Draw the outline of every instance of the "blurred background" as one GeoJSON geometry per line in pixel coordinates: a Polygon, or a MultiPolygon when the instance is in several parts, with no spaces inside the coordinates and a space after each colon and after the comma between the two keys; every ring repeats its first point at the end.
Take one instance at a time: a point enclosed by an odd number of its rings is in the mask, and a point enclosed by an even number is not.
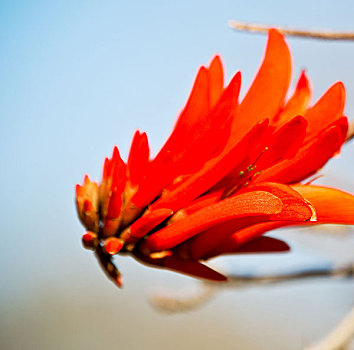
{"type": "MultiPolygon", "coordinates": [[[[190,278],[144,266],[127,257],[118,257],[116,261],[124,275],[125,289],[119,290],[105,278],[92,253],[81,248],[82,227],[77,219],[74,203],[74,187],[86,172],[99,180],[103,160],[117,143],[125,158],[134,129],[146,130],[155,153],[166,138],[180,109],[185,101],[199,65],[208,63],[215,52],[222,55],[229,80],[237,70],[242,70],[243,92],[251,81],[263,54],[265,36],[232,31],[227,25],[229,19],[308,29],[354,30],[354,4],[352,0],[334,1],[299,0],[295,1],[130,1],[33,1],[1,0],[0,5],[0,137],[1,185],[0,324],[0,349],[196,349],[300,349],[326,334],[354,304],[354,281],[349,279],[318,279],[242,289],[224,288],[202,308],[182,313],[166,314],[156,311],[148,302],[148,297],[159,286],[179,290],[200,283],[190,278]]],[[[295,229],[274,232],[275,236],[282,237],[294,248],[290,254],[220,258],[213,262],[227,272],[276,272],[327,266],[353,259],[353,231],[322,228],[314,231],[295,229]]],[[[294,58],[294,77],[305,67],[312,80],[315,100],[335,81],[342,80],[347,88],[347,116],[354,116],[354,43],[288,39],[294,58]]],[[[354,143],[345,146],[339,158],[332,161],[320,172],[326,176],[317,181],[354,191],[354,143]]]]}

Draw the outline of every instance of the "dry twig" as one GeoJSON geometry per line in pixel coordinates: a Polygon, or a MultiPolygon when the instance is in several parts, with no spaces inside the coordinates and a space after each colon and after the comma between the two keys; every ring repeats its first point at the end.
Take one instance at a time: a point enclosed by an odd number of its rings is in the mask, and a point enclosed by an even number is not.
{"type": "MultiPolygon", "coordinates": [[[[233,275],[229,277],[229,283],[221,284],[210,282],[204,282],[199,289],[185,290],[180,290],[178,294],[174,291],[163,291],[154,295],[150,298],[150,302],[154,307],[160,311],[168,313],[176,313],[194,310],[206,304],[221,288],[230,287],[242,288],[262,284],[268,285],[295,280],[299,280],[322,277],[354,277],[354,264],[344,266],[340,266],[327,269],[305,271],[279,275],[259,276],[250,275],[244,276],[233,275]]],[[[354,307],[339,324],[327,335],[322,339],[304,350],[334,350],[345,349],[350,342],[354,335],[354,307]]]]}
{"type": "MultiPolygon", "coordinates": [[[[289,36],[293,36],[306,38],[326,40],[345,40],[354,41],[354,32],[343,32],[321,31],[298,30],[296,29],[284,28],[276,26],[276,28],[284,34],[289,36]]],[[[269,26],[262,24],[249,23],[233,20],[229,20],[229,26],[235,30],[252,32],[257,33],[265,33],[274,26],[269,26]]]]}
{"type": "Polygon", "coordinates": [[[189,311],[194,310],[206,304],[216,293],[224,288],[244,288],[256,285],[271,285],[296,280],[300,280],[323,277],[354,277],[354,264],[350,264],[344,266],[296,272],[286,274],[272,275],[228,275],[228,283],[203,282],[201,288],[192,291],[183,289],[177,293],[171,290],[155,292],[150,299],[151,304],[160,311],[174,313],[189,311]]]}

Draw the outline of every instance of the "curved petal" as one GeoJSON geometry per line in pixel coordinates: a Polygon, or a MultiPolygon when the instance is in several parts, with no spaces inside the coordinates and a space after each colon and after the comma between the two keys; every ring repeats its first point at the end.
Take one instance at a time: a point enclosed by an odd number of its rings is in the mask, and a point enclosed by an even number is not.
{"type": "Polygon", "coordinates": [[[286,252],[290,250],[289,245],[283,241],[270,237],[266,237],[262,236],[242,245],[237,244],[237,241],[234,241],[232,238],[228,240],[228,244],[223,245],[224,250],[215,251],[215,255],[208,255],[207,259],[223,254],[243,254],[266,253],[271,253],[286,252]]]}
{"type": "Polygon", "coordinates": [[[218,102],[210,112],[207,120],[201,121],[196,127],[191,138],[184,135],[179,145],[181,150],[177,152],[172,149],[167,149],[164,157],[159,156],[151,162],[150,169],[145,180],[142,184],[142,190],[138,190],[131,201],[138,207],[144,207],[157,197],[161,193],[162,189],[178,176],[198,171],[205,162],[222,151],[230,131],[231,120],[234,112],[238,104],[238,96],[240,89],[240,81],[241,77],[239,73],[233,78],[227,88],[225,88],[218,102]]]}
{"type": "Polygon", "coordinates": [[[284,107],[274,119],[272,122],[272,125],[276,125],[277,127],[281,126],[292,118],[298,115],[304,115],[305,113],[311,98],[311,87],[310,82],[304,69],[301,73],[294,92],[290,99],[287,101],[284,107]]]}
{"type": "Polygon", "coordinates": [[[224,86],[224,74],[223,65],[221,61],[220,55],[216,55],[212,60],[209,67],[208,71],[210,91],[209,92],[209,103],[211,108],[214,107],[214,106],[219,99],[223,90],[224,86]]]}
{"type": "Polygon", "coordinates": [[[290,52],[283,35],[275,29],[271,29],[268,34],[268,41],[263,61],[255,78],[245,97],[240,104],[238,112],[232,125],[231,134],[228,142],[229,146],[236,142],[254,125],[261,120],[268,118],[271,119],[276,115],[283,104],[290,83],[292,67],[290,52]]]}
{"type": "Polygon", "coordinates": [[[223,67],[219,56],[215,56],[212,61],[209,68],[202,66],[198,72],[188,100],[184,108],[178,118],[175,126],[170,136],[156,157],[154,161],[158,163],[169,157],[170,153],[175,153],[184,149],[184,141],[193,138],[195,132],[199,130],[198,126],[200,126],[207,122],[208,114],[219,99],[223,90],[224,76],[223,67]]]}
{"type": "Polygon", "coordinates": [[[146,133],[141,133],[137,130],[134,135],[131,145],[128,158],[127,165],[127,177],[129,181],[133,186],[138,184],[146,173],[147,168],[149,160],[149,156],[150,152],[146,133]]]}
{"type": "Polygon", "coordinates": [[[193,277],[202,278],[214,281],[226,281],[227,277],[207,266],[197,261],[187,260],[182,259],[177,256],[172,255],[159,259],[154,259],[141,253],[142,252],[133,250],[133,256],[142,262],[150,266],[154,266],[160,268],[165,268],[177,272],[189,275],[193,277]]]}
{"type": "Polygon", "coordinates": [[[141,217],[132,224],[130,228],[131,237],[137,238],[141,238],[145,236],[149,232],[174,213],[172,210],[168,209],[161,208],[154,211],[149,212],[141,217]]]}
{"type": "Polygon", "coordinates": [[[262,184],[249,186],[245,188],[246,193],[252,193],[252,191],[263,191],[267,193],[271,193],[282,201],[283,206],[281,212],[267,215],[255,216],[248,218],[231,220],[211,228],[202,232],[184,244],[189,246],[183,253],[193,259],[200,259],[206,256],[209,256],[210,252],[214,252],[215,247],[217,247],[230,236],[248,226],[253,226],[258,223],[272,221],[291,221],[296,223],[301,222],[305,222],[311,219],[313,215],[312,209],[306,200],[297,192],[288,186],[282,184],[272,183],[260,183],[262,184]]]}
{"type": "Polygon", "coordinates": [[[306,199],[297,191],[291,187],[283,184],[270,182],[264,182],[246,187],[244,191],[265,191],[271,193],[282,200],[283,206],[281,213],[277,214],[271,216],[271,220],[275,220],[299,222],[303,222],[308,221],[312,219],[314,214],[313,209],[306,199]]]}
{"type": "Polygon", "coordinates": [[[302,144],[306,134],[307,122],[302,116],[298,116],[293,118],[286,123],[275,132],[274,134],[270,135],[266,150],[257,163],[257,167],[258,171],[268,167],[278,162],[283,159],[286,159],[292,157],[297,153],[299,149],[302,144]]]}
{"type": "Polygon", "coordinates": [[[290,186],[312,203],[316,210],[317,218],[317,223],[353,224],[354,224],[354,195],[349,193],[344,192],[334,188],[312,185],[299,185],[290,186]]]}
{"type": "Polygon", "coordinates": [[[239,254],[246,253],[271,253],[289,251],[290,249],[288,244],[281,240],[270,237],[262,236],[242,246],[235,251],[229,253],[235,253],[239,254]]]}
{"type": "Polygon", "coordinates": [[[170,208],[174,211],[186,206],[193,200],[202,194],[207,191],[221,180],[239,165],[246,166],[250,163],[249,154],[252,147],[257,139],[261,138],[265,131],[267,126],[267,122],[264,122],[255,126],[242,140],[227,151],[223,152],[218,156],[205,163],[201,170],[189,177],[171,192],[164,195],[157,201],[152,206],[153,209],[160,208],[170,208]]]}
{"type": "Polygon", "coordinates": [[[189,275],[194,276],[192,277],[202,278],[214,281],[226,281],[228,278],[207,266],[197,261],[181,259],[173,255],[170,256],[165,258],[164,261],[164,267],[168,269],[189,275]]]}
{"type": "Polygon", "coordinates": [[[263,171],[259,176],[254,179],[254,182],[273,181],[284,183],[293,183],[298,182],[308,177],[318,171],[339,150],[345,140],[347,132],[347,122],[345,118],[340,118],[331,126],[326,129],[317,136],[303,145],[292,159],[286,159],[263,171]]]}
{"type": "Polygon", "coordinates": [[[343,116],[344,107],[345,103],[345,89],[343,83],[337,82],[327,90],[323,96],[317,101],[315,105],[306,112],[304,116],[307,121],[308,121],[307,138],[309,138],[315,135],[335,121],[343,116]]]}
{"type": "Polygon", "coordinates": [[[281,212],[282,208],[282,203],[280,199],[270,193],[261,191],[255,191],[238,195],[221,201],[217,203],[204,208],[194,213],[187,217],[165,227],[148,237],[141,245],[141,249],[147,252],[160,251],[172,248],[196,235],[201,232],[210,228],[238,218],[245,220],[245,218],[255,216],[277,214],[281,212]]]}
{"type": "Polygon", "coordinates": [[[282,227],[295,224],[293,221],[275,221],[271,222],[265,222],[257,223],[253,225],[249,226],[237,231],[230,235],[222,242],[207,254],[201,257],[206,260],[216,256],[230,252],[237,251],[241,247],[247,243],[252,241],[256,239],[265,233],[271,230],[282,227]]]}

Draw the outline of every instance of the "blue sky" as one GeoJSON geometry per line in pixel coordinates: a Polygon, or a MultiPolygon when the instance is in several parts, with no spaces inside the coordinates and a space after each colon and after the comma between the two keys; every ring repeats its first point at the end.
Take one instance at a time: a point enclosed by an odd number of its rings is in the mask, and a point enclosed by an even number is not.
{"type": "MultiPolygon", "coordinates": [[[[311,29],[353,30],[354,6],[353,1],[217,1],[154,1],[144,2],[102,1],[4,1],[0,2],[0,158],[2,166],[0,174],[2,201],[0,205],[2,216],[1,238],[5,248],[0,257],[2,266],[12,265],[0,272],[3,283],[0,294],[3,300],[23,301],[29,295],[36,295],[49,283],[55,288],[65,284],[70,288],[81,279],[94,280],[101,272],[95,270],[95,261],[80,245],[81,227],[76,217],[73,197],[75,184],[81,181],[83,174],[87,172],[97,179],[100,175],[103,157],[111,153],[113,145],[117,144],[125,157],[132,134],[136,128],[147,131],[153,150],[157,151],[169,132],[176,116],[187,96],[198,66],[207,63],[216,52],[222,55],[229,79],[237,70],[242,70],[243,92],[251,80],[262,56],[265,36],[234,32],[226,25],[229,19],[311,29]]],[[[305,67],[313,82],[315,98],[319,97],[334,81],[341,80],[346,85],[348,97],[346,112],[351,117],[354,113],[354,43],[337,43],[289,39],[294,57],[294,76],[305,67]]],[[[353,176],[354,166],[347,164],[354,154],[352,145],[344,150],[341,158],[331,163],[325,172],[327,183],[339,181],[347,190],[354,191],[353,176]]],[[[135,273],[140,279],[142,274],[135,264],[127,264],[127,282],[138,288],[139,284],[133,282],[135,273]]],[[[102,278],[96,282],[98,290],[107,282],[102,278]]],[[[145,273],[142,279],[161,275],[145,273]]]]}

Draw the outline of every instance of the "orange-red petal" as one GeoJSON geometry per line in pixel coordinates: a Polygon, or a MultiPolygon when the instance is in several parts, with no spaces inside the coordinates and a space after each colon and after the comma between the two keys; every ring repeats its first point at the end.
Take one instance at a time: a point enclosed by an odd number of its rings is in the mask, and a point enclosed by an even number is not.
{"type": "Polygon", "coordinates": [[[220,56],[216,55],[212,60],[209,67],[208,71],[209,79],[209,102],[211,109],[216,104],[219,99],[223,89],[224,85],[224,76],[223,65],[221,61],[220,56]]]}
{"type": "Polygon", "coordinates": [[[173,210],[162,208],[150,212],[144,215],[136,221],[131,225],[131,236],[135,238],[139,238],[143,237],[163,221],[167,218],[173,214],[173,210]]]}
{"type": "Polygon", "coordinates": [[[278,112],[283,105],[286,94],[290,83],[292,66],[290,52],[284,37],[278,30],[271,29],[268,34],[268,41],[263,61],[253,82],[246,95],[240,105],[237,115],[233,121],[229,144],[236,142],[254,125],[261,120],[268,118],[272,119],[278,112]]]}
{"type": "Polygon", "coordinates": [[[207,258],[209,259],[215,256],[223,254],[242,254],[265,253],[272,253],[285,252],[290,250],[290,246],[283,241],[274,238],[261,236],[251,241],[244,244],[245,245],[240,245],[233,237],[229,237],[227,241],[228,244],[223,244],[223,249],[219,249],[215,251],[215,255],[209,254],[207,258]]]}
{"type": "Polygon", "coordinates": [[[297,191],[291,187],[284,184],[279,183],[267,182],[263,182],[246,187],[244,191],[265,191],[270,193],[281,199],[283,206],[281,213],[275,214],[271,216],[271,220],[280,220],[285,221],[289,220],[297,222],[302,222],[312,220],[314,215],[313,209],[306,199],[297,191]]]}
{"type": "Polygon", "coordinates": [[[148,237],[142,244],[142,249],[149,251],[159,251],[169,249],[174,247],[199,233],[212,227],[238,218],[242,218],[254,216],[276,214],[281,212],[282,208],[282,203],[280,199],[270,193],[261,191],[255,191],[238,195],[224,200],[204,208],[192,214],[186,218],[169,225],[148,237]]]}
{"type": "Polygon", "coordinates": [[[297,185],[291,186],[305,198],[312,203],[316,211],[318,223],[352,224],[354,224],[354,195],[334,188],[312,185],[297,185]]]}
{"type": "Polygon", "coordinates": [[[149,153],[150,153],[147,136],[145,132],[141,133],[137,130],[134,135],[130,149],[127,165],[127,176],[130,182],[133,186],[139,183],[146,173],[149,159],[149,153]]]}
{"type": "Polygon", "coordinates": [[[148,173],[145,181],[140,185],[143,189],[138,191],[131,200],[138,207],[143,208],[159,195],[164,187],[174,180],[176,177],[198,171],[205,162],[216,155],[221,152],[229,135],[231,120],[238,104],[238,96],[240,89],[240,74],[236,74],[228,86],[223,92],[218,102],[204,120],[200,120],[198,124],[194,125],[192,129],[182,136],[178,142],[178,150],[172,146],[166,147],[169,143],[169,139],[164,147],[164,148],[150,164],[148,173]]]}
{"type": "Polygon", "coordinates": [[[263,234],[268,231],[281,227],[290,225],[295,223],[292,221],[275,221],[271,222],[260,222],[244,228],[229,235],[224,241],[204,255],[202,259],[207,259],[229,252],[237,251],[243,245],[256,239],[263,234]]]}
{"type": "Polygon", "coordinates": [[[344,107],[345,103],[345,89],[343,83],[337,82],[327,90],[323,96],[317,101],[315,105],[306,112],[304,116],[308,122],[307,137],[309,138],[318,133],[326,127],[337,120],[343,116],[344,107]]]}
{"type": "Polygon", "coordinates": [[[202,278],[214,281],[226,281],[227,277],[207,266],[197,261],[187,260],[182,259],[177,256],[172,255],[164,258],[158,259],[154,259],[148,256],[143,254],[139,251],[133,251],[134,256],[141,261],[149,265],[157,267],[164,268],[198,278],[202,278]]]}
{"type": "Polygon", "coordinates": [[[304,144],[293,158],[284,160],[265,170],[254,180],[255,182],[270,181],[274,181],[282,183],[293,183],[298,182],[306,178],[315,173],[339,150],[345,140],[347,131],[347,122],[346,118],[341,118],[330,126],[321,132],[317,137],[310,140],[304,144]]]}
{"type": "Polygon", "coordinates": [[[310,220],[313,215],[312,209],[306,200],[297,192],[288,186],[275,183],[260,183],[262,184],[249,186],[245,188],[246,193],[254,193],[251,191],[262,191],[272,194],[281,200],[282,204],[282,210],[278,213],[271,213],[267,215],[260,215],[242,219],[235,219],[204,231],[189,241],[185,243],[188,247],[188,255],[193,259],[200,259],[208,256],[212,252],[230,236],[234,233],[248,226],[251,226],[263,222],[278,220],[284,221],[303,222],[310,220]]]}
{"type": "Polygon", "coordinates": [[[310,82],[307,76],[305,71],[303,70],[300,75],[294,92],[290,99],[286,103],[282,109],[272,122],[272,125],[275,125],[276,127],[280,127],[292,118],[298,115],[304,115],[306,111],[310,101],[311,97],[311,89],[310,82]]]}
{"type": "Polygon", "coordinates": [[[194,277],[207,279],[214,281],[226,281],[227,279],[225,276],[205,265],[197,261],[187,260],[181,259],[173,255],[165,258],[164,261],[164,267],[169,269],[189,275],[194,277]]]}
{"type": "Polygon", "coordinates": [[[293,118],[286,123],[272,135],[270,135],[269,140],[267,144],[267,149],[256,164],[258,171],[270,166],[280,161],[281,160],[293,157],[297,152],[302,144],[306,134],[307,122],[303,117],[299,116],[293,118]]]}
{"type": "Polygon", "coordinates": [[[251,161],[249,157],[250,152],[256,140],[261,138],[267,127],[267,122],[264,122],[255,126],[242,140],[227,151],[208,161],[200,171],[187,178],[183,183],[172,191],[164,195],[156,202],[151,207],[155,209],[163,207],[166,208],[170,208],[175,211],[187,205],[193,200],[211,188],[238,166],[240,166],[239,170],[235,172],[237,174],[243,167],[247,167],[251,161]]]}

